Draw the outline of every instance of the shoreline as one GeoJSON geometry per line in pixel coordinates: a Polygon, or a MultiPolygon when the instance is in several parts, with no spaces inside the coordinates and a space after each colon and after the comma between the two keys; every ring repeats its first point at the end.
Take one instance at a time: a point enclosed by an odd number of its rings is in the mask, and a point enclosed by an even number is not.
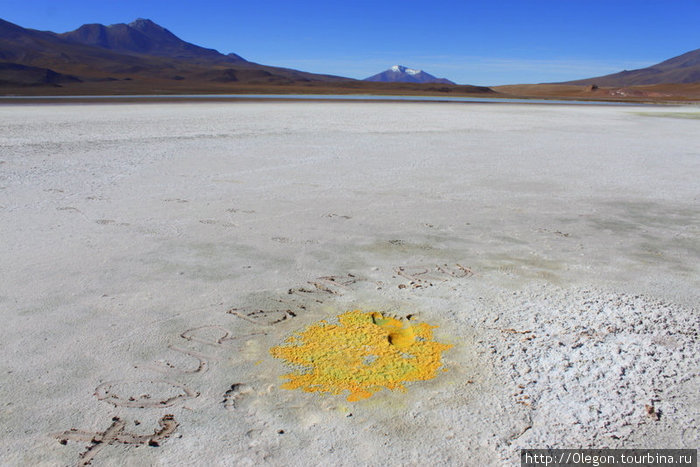
{"type": "Polygon", "coordinates": [[[642,100],[638,101],[624,100],[595,100],[551,98],[491,97],[476,97],[392,95],[340,94],[333,95],[319,94],[158,94],[149,95],[139,94],[137,95],[100,95],[42,96],[0,96],[0,104],[84,103],[152,103],[187,102],[283,102],[382,103],[443,103],[466,104],[505,104],[550,105],[601,106],[687,106],[700,105],[700,101],[695,102],[657,101],[642,100]]]}

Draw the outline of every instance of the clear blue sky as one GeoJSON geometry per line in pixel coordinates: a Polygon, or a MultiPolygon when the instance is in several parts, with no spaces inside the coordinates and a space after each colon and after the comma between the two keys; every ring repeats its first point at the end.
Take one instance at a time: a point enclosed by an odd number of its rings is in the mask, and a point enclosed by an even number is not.
{"type": "Polygon", "coordinates": [[[588,77],[647,66],[700,47],[700,0],[600,0],[444,1],[435,3],[408,0],[344,1],[262,0],[252,1],[78,0],[0,0],[0,18],[29,28],[59,32],[73,30],[85,23],[111,24],[131,21],[138,17],[148,18],[165,27],[184,40],[225,53],[233,52],[258,63],[359,78],[364,78],[398,64],[414,67],[459,83],[489,85],[561,81],[588,77]]]}

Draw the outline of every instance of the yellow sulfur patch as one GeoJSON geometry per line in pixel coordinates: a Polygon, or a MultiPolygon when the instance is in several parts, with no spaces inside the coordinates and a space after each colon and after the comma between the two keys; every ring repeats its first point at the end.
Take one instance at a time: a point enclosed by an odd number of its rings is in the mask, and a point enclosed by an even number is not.
{"type": "Polygon", "coordinates": [[[402,382],[428,380],[434,378],[441,367],[441,353],[452,346],[433,341],[432,329],[436,327],[424,323],[412,324],[374,312],[348,311],[339,316],[339,324],[331,324],[325,321],[321,321],[288,338],[283,345],[271,348],[269,353],[303,369],[284,376],[290,380],[281,386],[285,389],[301,389],[308,392],[323,392],[339,394],[346,390],[350,391],[347,401],[355,401],[368,398],[383,388],[405,390],[402,382]]]}

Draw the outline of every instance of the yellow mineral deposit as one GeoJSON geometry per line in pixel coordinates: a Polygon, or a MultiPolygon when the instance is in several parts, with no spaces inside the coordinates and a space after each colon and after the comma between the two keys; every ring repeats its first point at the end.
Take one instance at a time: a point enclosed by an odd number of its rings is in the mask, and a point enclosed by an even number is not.
{"type": "Polygon", "coordinates": [[[368,398],[383,388],[405,390],[404,382],[428,380],[434,378],[442,366],[441,353],[452,346],[434,342],[432,330],[435,326],[387,317],[379,313],[356,310],[339,315],[337,324],[321,321],[288,338],[283,345],[271,348],[270,353],[299,369],[284,376],[290,380],[281,387],[285,389],[301,389],[308,392],[321,392],[339,394],[348,389],[350,393],[346,400],[355,401],[368,398]]]}

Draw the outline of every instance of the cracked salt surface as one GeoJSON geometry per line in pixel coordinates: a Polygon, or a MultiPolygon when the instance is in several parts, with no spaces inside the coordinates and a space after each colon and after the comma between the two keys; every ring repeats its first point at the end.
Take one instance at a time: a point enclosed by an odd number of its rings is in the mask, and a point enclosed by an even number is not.
{"type": "Polygon", "coordinates": [[[531,410],[531,428],[506,448],[502,445],[501,454],[515,462],[511,449],[538,447],[560,447],[562,438],[571,447],[632,447],[622,442],[642,425],[659,423],[682,434],[677,441],[686,447],[698,446],[697,430],[691,439],[683,439],[683,429],[696,426],[699,407],[688,402],[696,398],[700,387],[698,341],[700,318],[698,311],[637,295],[619,294],[591,289],[558,289],[543,286],[513,294],[508,301],[517,312],[500,313],[496,320],[500,328],[508,328],[501,339],[485,340],[480,345],[495,352],[493,357],[520,388],[513,397],[531,410]],[[659,421],[649,415],[648,406],[661,415],[659,421]]]}

